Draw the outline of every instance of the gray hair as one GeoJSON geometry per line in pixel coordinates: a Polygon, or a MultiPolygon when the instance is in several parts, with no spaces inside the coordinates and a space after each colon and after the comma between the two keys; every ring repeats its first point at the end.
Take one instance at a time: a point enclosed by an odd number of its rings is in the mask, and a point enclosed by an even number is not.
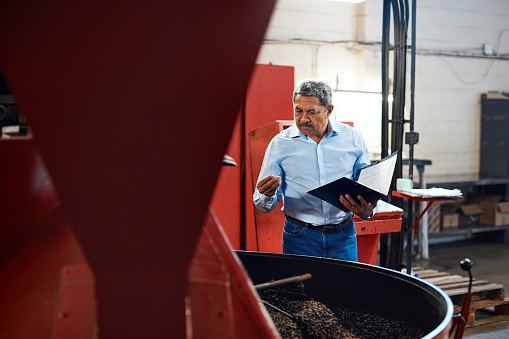
{"type": "Polygon", "coordinates": [[[293,95],[293,102],[295,102],[296,95],[317,97],[319,99],[319,103],[327,109],[332,105],[332,91],[330,85],[325,81],[319,79],[313,78],[309,78],[307,79],[303,79],[298,82],[294,90],[293,95]]]}

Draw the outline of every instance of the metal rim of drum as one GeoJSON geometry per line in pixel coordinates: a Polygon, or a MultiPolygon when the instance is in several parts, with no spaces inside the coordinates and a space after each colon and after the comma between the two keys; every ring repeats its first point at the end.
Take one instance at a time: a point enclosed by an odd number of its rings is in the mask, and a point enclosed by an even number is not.
{"type": "MultiPolygon", "coordinates": [[[[290,270],[300,267],[308,273],[312,273],[313,277],[307,285],[316,283],[316,278],[323,282],[324,273],[309,271],[314,269],[318,270],[325,267],[337,267],[337,272],[344,270],[350,273],[354,273],[364,277],[371,276],[378,284],[389,283],[404,289],[411,290],[415,290],[415,297],[417,293],[423,300],[423,295],[430,299],[442,305],[444,309],[437,310],[437,314],[443,313],[441,321],[437,326],[434,322],[432,330],[425,330],[429,332],[421,338],[426,339],[430,339],[436,337],[448,326],[452,319],[453,313],[453,307],[452,302],[449,297],[440,289],[433,285],[423,280],[413,276],[386,268],[360,263],[333,259],[274,253],[255,252],[245,251],[235,251],[254,283],[258,283],[255,279],[257,273],[262,272],[267,275],[260,278],[260,282],[268,281],[271,279],[276,279],[279,277],[269,277],[271,269],[285,277],[291,272],[281,272],[283,266],[289,267],[290,270]],[[273,268],[271,268],[272,262],[276,262],[273,268]],[[277,265],[284,262],[284,265],[277,265]]],[[[364,278],[360,283],[365,289],[367,282],[364,278]]],[[[416,303],[416,300],[408,300],[408,303],[416,303]]],[[[292,273],[296,275],[302,272],[297,271],[292,273]]],[[[332,278],[330,271],[326,276],[332,278]]],[[[321,291],[328,289],[320,287],[321,291]]],[[[315,295],[309,295],[315,299],[315,295]]],[[[426,299],[419,302],[424,303],[426,299]]],[[[413,307],[416,311],[419,308],[413,307]]],[[[416,314],[421,312],[414,311],[416,314]]]]}

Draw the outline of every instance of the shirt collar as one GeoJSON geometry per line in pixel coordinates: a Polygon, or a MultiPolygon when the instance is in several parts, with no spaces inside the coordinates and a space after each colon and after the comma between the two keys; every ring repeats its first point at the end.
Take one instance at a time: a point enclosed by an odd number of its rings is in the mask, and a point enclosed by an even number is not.
{"type": "Polygon", "coordinates": [[[296,138],[301,136],[305,136],[298,128],[297,124],[295,123],[289,128],[290,132],[290,137],[292,138],[296,138]]]}
{"type": "MultiPolygon", "coordinates": [[[[329,117],[328,121],[328,125],[327,130],[324,136],[324,137],[328,137],[332,135],[334,133],[339,133],[340,131],[339,126],[335,124],[333,124],[329,117]]],[[[305,137],[306,135],[301,132],[298,128],[296,123],[295,123],[289,128],[290,130],[290,137],[293,138],[301,137],[305,137]]]]}
{"type": "Polygon", "coordinates": [[[337,129],[336,125],[332,123],[332,122],[329,118],[328,120],[328,124],[327,129],[322,139],[327,139],[331,137],[334,134],[339,132],[339,129],[337,129]]]}
{"type": "Polygon", "coordinates": [[[328,130],[326,133],[326,135],[330,135],[339,133],[341,129],[340,128],[340,124],[334,123],[329,119],[328,130]]]}

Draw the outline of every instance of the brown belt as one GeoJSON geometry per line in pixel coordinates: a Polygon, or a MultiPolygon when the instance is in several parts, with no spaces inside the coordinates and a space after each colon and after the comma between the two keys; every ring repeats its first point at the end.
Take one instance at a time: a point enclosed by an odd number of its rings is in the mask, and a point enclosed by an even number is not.
{"type": "Polygon", "coordinates": [[[337,232],[339,228],[343,228],[347,226],[350,222],[352,219],[352,214],[349,215],[349,216],[340,223],[336,224],[322,225],[316,226],[311,224],[294,218],[287,215],[286,214],[286,218],[301,226],[306,227],[310,229],[319,231],[323,233],[333,233],[337,232]]]}

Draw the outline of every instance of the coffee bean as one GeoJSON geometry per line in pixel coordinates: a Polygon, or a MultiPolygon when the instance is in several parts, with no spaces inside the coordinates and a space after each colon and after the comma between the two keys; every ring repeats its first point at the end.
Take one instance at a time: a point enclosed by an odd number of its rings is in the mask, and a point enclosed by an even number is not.
{"type": "Polygon", "coordinates": [[[266,290],[259,293],[261,299],[291,315],[292,319],[271,307],[266,308],[282,338],[324,338],[357,339],[400,339],[421,338],[426,334],[422,330],[415,328],[404,322],[393,320],[385,316],[365,311],[340,308],[330,308],[325,305],[306,296],[293,293],[289,294],[283,290],[266,290]]]}

